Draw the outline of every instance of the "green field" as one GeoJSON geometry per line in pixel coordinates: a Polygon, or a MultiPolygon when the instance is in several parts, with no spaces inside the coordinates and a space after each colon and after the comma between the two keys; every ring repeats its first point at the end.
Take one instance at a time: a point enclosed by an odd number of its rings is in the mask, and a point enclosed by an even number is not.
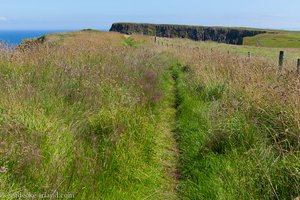
{"type": "Polygon", "coordinates": [[[230,200],[251,199],[293,199],[300,195],[300,125],[299,75],[296,71],[296,59],[300,57],[300,50],[283,46],[276,48],[248,46],[237,46],[207,42],[198,42],[182,39],[159,38],[155,44],[153,37],[136,35],[130,36],[114,33],[87,30],[78,32],[47,35],[37,40],[29,40],[13,50],[1,45],[0,53],[0,199],[14,199],[13,194],[33,194],[60,195],[61,199],[122,200],[141,199],[187,199],[226,199],[230,200]],[[286,53],[286,59],[283,71],[278,71],[278,52],[283,49],[286,53]],[[251,51],[251,59],[247,56],[251,51]]]}
{"type": "Polygon", "coordinates": [[[260,34],[253,37],[248,37],[244,38],[243,45],[261,47],[265,47],[284,48],[300,48],[300,32],[291,32],[285,31],[275,32],[276,31],[264,34],[260,34]]]}
{"type": "Polygon", "coordinates": [[[297,59],[300,59],[300,49],[296,48],[288,48],[284,45],[281,47],[260,47],[241,45],[231,45],[213,42],[191,41],[193,40],[183,39],[158,38],[159,44],[163,46],[167,46],[175,48],[179,50],[186,48],[191,48],[196,50],[203,51],[204,50],[213,54],[220,53],[227,54],[232,56],[236,55],[245,57],[249,57],[248,56],[250,52],[251,57],[260,59],[265,60],[272,63],[276,66],[278,64],[279,52],[284,50],[285,54],[285,63],[288,68],[295,69],[297,61],[297,59]]]}

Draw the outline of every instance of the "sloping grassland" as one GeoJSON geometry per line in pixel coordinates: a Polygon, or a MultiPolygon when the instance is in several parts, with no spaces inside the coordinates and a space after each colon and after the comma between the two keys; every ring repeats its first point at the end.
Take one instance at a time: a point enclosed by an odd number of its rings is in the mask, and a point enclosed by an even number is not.
{"type": "MultiPolygon", "coordinates": [[[[282,72],[278,72],[272,56],[278,49],[250,47],[258,54],[249,58],[246,53],[249,49],[239,49],[229,45],[213,43],[200,43],[186,40],[158,38],[160,43],[154,42],[154,38],[143,36],[126,36],[116,33],[107,33],[87,30],[75,33],[48,35],[41,39],[26,42],[14,51],[1,45],[0,64],[0,190],[3,199],[12,199],[12,194],[38,194],[59,195],[63,199],[70,197],[77,199],[269,199],[291,199],[300,195],[300,148],[299,144],[300,110],[300,76],[296,73],[293,61],[282,72]],[[269,57],[263,55],[270,50],[269,57]],[[161,43],[169,43],[163,47],[161,43]]],[[[292,60],[298,56],[297,50],[292,50],[292,60]]]]}

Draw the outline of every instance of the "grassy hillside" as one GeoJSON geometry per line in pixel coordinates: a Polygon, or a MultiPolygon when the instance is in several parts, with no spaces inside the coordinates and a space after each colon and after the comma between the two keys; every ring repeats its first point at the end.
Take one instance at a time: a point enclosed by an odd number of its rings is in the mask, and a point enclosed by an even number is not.
{"type": "Polygon", "coordinates": [[[173,72],[176,77],[178,102],[177,130],[180,152],[180,165],[181,178],[179,184],[179,193],[182,199],[292,199],[300,194],[299,180],[300,164],[299,156],[300,151],[299,138],[299,114],[300,106],[298,85],[293,83],[299,82],[299,75],[294,72],[279,76],[272,64],[255,59],[249,60],[238,56],[219,53],[214,54],[204,51],[184,49],[179,50],[170,48],[169,50],[179,59],[180,63],[173,66],[173,72]]]}
{"type": "Polygon", "coordinates": [[[266,61],[272,63],[274,66],[278,64],[279,51],[285,51],[285,63],[286,67],[294,70],[296,66],[297,59],[300,59],[300,50],[296,48],[290,48],[280,47],[276,48],[264,47],[259,47],[239,45],[230,45],[213,42],[196,42],[191,40],[185,39],[158,38],[157,40],[159,45],[166,47],[167,46],[171,48],[175,48],[181,50],[188,48],[196,48],[199,52],[206,51],[212,54],[220,54],[218,53],[248,57],[248,53],[250,52],[252,58],[254,58],[266,61]]]}
{"type": "Polygon", "coordinates": [[[263,34],[257,35],[253,37],[245,37],[243,43],[243,45],[253,46],[262,47],[266,47],[285,48],[300,48],[300,32],[293,32],[277,31],[279,32],[274,32],[263,34]]]}
{"type": "MultiPolygon", "coordinates": [[[[172,78],[167,72],[170,59],[151,48],[143,49],[124,45],[125,37],[120,34],[93,32],[81,32],[49,35],[43,44],[30,42],[20,48],[17,52],[1,54],[0,67],[0,142],[0,190],[1,194],[27,193],[38,194],[72,194],[77,199],[142,199],[147,197],[154,199],[170,199],[174,194],[176,180],[169,176],[172,172],[176,157],[174,152],[168,149],[173,149],[172,126],[174,115],[172,91],[172,78]]],[[[147,44],[147,39],[134,38],[141,44],[147,44]]],[[[10,199],[9,195],[0,199],[10,199]]]]}
{"type": "Polygon", "coordinates": [[[295,71],[295,59],[299,57],[299,51],[295,49],[285,49],[287,56],[284,71],[278,72],[277,59],[280,48],[263,48],[229,45],[207,42],[194,42],[189,40],[158,38],[158,43],[154,43],[154,38],[143,36],[125,36],[121,34],[87,30],[79,32],[48,35],[42,38],[25,42],[15,51],[1,45],[0,52],[0,187],[1,199],[13,199],[12,194],[37,194],[58,195],[63,199],[71,197],[78,199],[228,199],[292,199],[300,195],[300,142],[300,112],[299,89],[300,77],[295,71]],[[253,55],[248,59],[248,51],[253,55]]]}

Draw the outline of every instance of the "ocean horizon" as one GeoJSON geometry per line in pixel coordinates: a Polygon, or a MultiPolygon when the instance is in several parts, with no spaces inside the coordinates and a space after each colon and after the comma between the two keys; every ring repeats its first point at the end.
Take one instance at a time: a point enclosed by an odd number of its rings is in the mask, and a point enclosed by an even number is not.
{"type": "Polygon", "coordinates": [[[16,46],[26,39],[35,38],[42,36],[46,34],[55,33],[68,32],[75,31],[77,30],[0,30],[0,43],[4,43],[12,46],[16,46]]]}

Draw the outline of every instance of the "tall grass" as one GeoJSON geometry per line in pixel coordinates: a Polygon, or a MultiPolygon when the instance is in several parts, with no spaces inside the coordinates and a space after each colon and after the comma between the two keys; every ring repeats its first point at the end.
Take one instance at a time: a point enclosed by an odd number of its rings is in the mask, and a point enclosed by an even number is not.
{"type": "Polygon", "coordinates": [[[0,67],[0,166],[3,170],[0,174],[0,192],[4,194],[22,193],[45,194],[73,194],[76,199],[165,199],[174,197],[174,180],[168,176],[168,165],[163,163],[161,156],[167,157],[163,160],[171,165],[175,162],[171,152],[165,152],[164,148],[173,145],[167,137],[156,130],[164,130],[165,134],[171,131],[169,125],[172,120],[172,97],[165,98],[163,91],[172,88],[171,76],[165,73],[169,65],[169,59],[154,49],[123,47],[124,38],[121,34],[90,32],[85,32],[56,35],[48,35],[43,42],[38,41],[24,43],[14,52],[4,51],[8,54],[1,54],[0,67]]]}
{"type": "MultiPolygon", "coordinates": [[[[277,199],[290,199],[300,195],[299,134],[300,101],[299,78],[294,68],[286,68],[279,73],[274,62],[261,56],[267,49],[258,49],[259,54],[251,59],[239,53],[226,53],[232,46],[213,44],[222,49],[210,51],[211,43],[183,43],[189,46],[193,45],[204,48],[193,49],[185,47],[156,47],[149,37],[133,36],[129,39],[118,33],[104,33],[86,30],[82,32],[47,35],[41,40],[32,40],[24,43],[15,50],[1,46],[0,53],[0,193],[7,194],[22,193],[71,194],[77,199],[277,199]]],[[[174,44],[180,40],[167,39],[170,43],[174,44]]],[[[297,54],[292,49],[293,57],[297,54]]],[[[7,196],[2,199],[12,199],[7,196]]]]}
{"type": "Polygon", "coordinates": [[[299,57],[299,48],[288,48],[283,45],[272,48],[273,47],[258,47],[243,45],[231,45],[214,42],[208,42],[198,41],[198,42],[187,39],[169,38],[157,38],[157,42],[161,45],[172,47],[177,49],[181,49],[185,51],[184,49],[188,49],[193,48],[199,52],[205,51],[210,52],[213,54],[228,54],[232,56],[236,56],[248,58],[248,52],[250,52],[252,58],[261,60],[266,61],[274,65],[278,65],[278,61],[279,51],[285,51],[284,62],[287,68],[295,69],[297,60],[299,57]]]}
{"type": "Polygon", "coordinates": [[[180,154],[180,163],[181,177],[179,185],[179,193],[183,199],[289,199],[294,198],[300,194],[299,176],[300,169],[299,150],[299,94],[298,85],[299,77],[295,71],[286,71],[280,74],[276,73],[276,67],[272,63],[262,59],[248,59],[241,56],[225,54],[221,52],[212,53],[204,50],[178,49],[169,48],[169,50],[183,65],[174,65],[173,70],[177,77],[177,83],[179,103],[178,112],[178,125],[180,154]]]}

